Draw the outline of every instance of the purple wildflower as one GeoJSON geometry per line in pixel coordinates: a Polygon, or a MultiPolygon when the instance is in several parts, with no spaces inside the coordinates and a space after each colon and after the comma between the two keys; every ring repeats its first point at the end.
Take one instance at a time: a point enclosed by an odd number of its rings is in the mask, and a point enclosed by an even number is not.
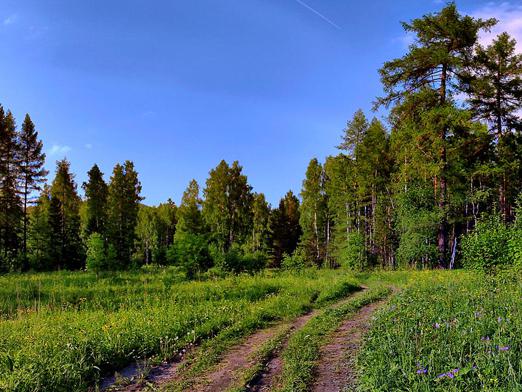
{"type": "Polygon", "coordinates": [[[501,323],[503,319],[501,318],[503,317],[498,317],[497,319],[498,323],[501,323]]]}
{"type": "Polygon", "coordinates": [[[445,373],[439,374],[437,377],[437,379],[440,379],[446,377],[452,379],[455,377],[460,370],[459,368],[455,368],[445,373]]]}
{"type": "Polygon", "coordinates": [[[427,368],[422,368],[420,369],[419,369],[415,372],[418,374],[426,374],[428,372],[427,368]]]}
{"type": "Polygon", "coordinates": [[[510,346],[502,346],[498,348],[500,349],[498,350],[503,351],[508,351],[510,348],[510,346]]]}
{"type": "Polygon", "coordinates": [[[490,337],[488,336],[484,336],[480,338],[482,339],[480,340],[485,341],[490,341],[490,337]]]}
{"type": "Polygon", "coordinates": [[[434,326],[434,328],[439,329],[440,328],[440,324],[439,323],[435,323],[434,326]]]}

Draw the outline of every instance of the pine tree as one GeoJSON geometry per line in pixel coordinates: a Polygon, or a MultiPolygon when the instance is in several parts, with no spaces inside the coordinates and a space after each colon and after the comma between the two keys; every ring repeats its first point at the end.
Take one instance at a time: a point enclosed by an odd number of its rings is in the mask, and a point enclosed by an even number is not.
{"type": "Polygon", "coordinates": [[[82,186],[84,190],[86,199],[86,205],[84,231],[85,239],[93,233],[99,233],[104,238],[106,237],[107,217],[107,207],[108,187],[103,178],[103,174],[96,164],[88,171],[88,182],[84,182],[82,186]]]}
{"type": "Polygon", "coordinates": [[[178,239],[181,236],[186,233],[195,234],[203,234],[207,231],[203,219],[201,210],[202,208],[202,201],[200,197],[199,185],[196,180],[192,179],[183,194],[180,206],[177,211],[177,221],[176,230],[174,236],[174,240],[178,239]]]}
{"type": "Polygon", "coordinates": [[[28,206],[34,201],[30,198],[34,191],[41,191],[41,186],[45,181],[48,171],[44,169],[45,159],[45,155],[42,151],[43,147],[42,141],[38,139],[38,133],[29,115],[27,113],[19,136],[19,152],[21,193],[23,204],[23,254],[25,259],[27,252],[27,243],[28,221],[29,217],[28,210],[28,206]]]}
{"type": "Polygon", "coordinates": [[[273,265],[278,268],[284,255],[292,255],[297,247],[302,233],[300,223],[300,206],[299,199],[294,195],[292,191],[288,191],[284,197],[280,200],[278,208],[273,210],[270,224],[272,233],[271,240],[273,251],[273,265]]]}
{"type": "Polygon", "coordinates": [[[0,269],[6,270],[19,268],[18,259],[20,248],[20,238],[21,224],[23,216],[23,209],[22,202],[19,196],[17,181],[20,175],[19,167],[20,151],[20,147],[17,138],[16,127],[14,117],[10,111],[5,115],[2,107],[0,105],[0,269]]]}
{"type": "Polygon", "coordinates": [[[447,148],[448,126],[444,120],[447,116],[447,106],[459,81],[458,77],[462,72],[470,57],[480,31],[491,27],[497,22],[493,19],[483,20],[459,14],[454,3],[450,3],[438,13],[426,15],[409,23],[402,23],[407,32],[415,34],[415,42],[409,47],[409,51],[405,56],[385,63],[380,72],[382,81],[386,95],[378,99],[377,104],[387,105],[397,102],[401,102],[411,94],[430,90],[436,93],[438,99],[433,108],[434,112],[432,126],[437,127],[437,161],[438,171],[434,179],[437,185],[436,199],[441,218],[437,237],[440,266],[446,266],[446,255],[448,242],[447,219],[446,213],[447,205],[447,148]]]}
{"type": "Polygon", "coordinates": [[[342,142],[337,148],[341,150],[346,151],[346,154],[350,156],[354,156],[356,148],[362,141],[366,132],[367,132],[369,125],[365,115],[363,111],[360,108],[354,115],[352,120],[348,122],[343,134],[342,138],[342,142]]]}
{"type": "Polygon", "coordinates": [[[57,162],[56,174],[50,189],[51,197],[49,209],[49,223],[51,230],[51,245],[55,262],[57,268],[76,269],[83,266],[84,251],[80,236],[80,219],[79,210],[81,201],[77,191],[77,187],[74,180],[74,176],[70,171],[70,163],[65,159],[57,162]]]}
{"type": "Polygon", "coordinates": [[[506,221],[513,218],[512,212],[517,194],[516,189],[517,177],[511,178],[508,174],[517,172],[517,168],[512,167],[514,162],[520,164],[520,158],[516,160],[516,143],[514,135],[522,131],[522,122],[519,113],[522,108],[522,54],[516,54],[516,41],[506,33],[502,33],[486,48],[478,45],[473,61],[469,65],[469,70],[462,78],[465,91],[469,94],[468,102],[475,117],[487,122],[496,142],[497,150],[497,165],[501,172],[499,176],[499,201],[501,213],[506,221]]]}
{"type": "Polygon", "coordinates": [[[118,164],[115,166],[108,189],[107,211],[108,213],[108,232],[109,244],[113,246],[116,252],[117,261],[123,269],[129,266],[135,242],[137,220],[140,203],[143,199],[140,195],[141,191],[141,185],[138,179],[138,174],[135,170],[132,161],[126,161],[124,165],[118,164]]]}
{"type": "Polygon", "coordinates": [[[301,193],[302,203],[300,207],[300,224],[302,229],[302,233],[300,245],[304,250],[307,259],[317,265],[321,265],[325,259],[328,245],[329,229],[328,224],[327,204],[324,189],[324,175],[322,166],[315,158],[310,161],[306,172],[306,176],[301,193]]]}

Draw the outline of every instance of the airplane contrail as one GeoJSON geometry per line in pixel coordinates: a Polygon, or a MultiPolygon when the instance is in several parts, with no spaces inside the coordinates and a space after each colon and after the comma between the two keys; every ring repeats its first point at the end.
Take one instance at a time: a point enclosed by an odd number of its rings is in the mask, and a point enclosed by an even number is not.
{"type": "Polygon", "coordinates": [[[341,27],[319,12],[304,2],[300,0],[295,0],[296,2],[307,9],[312,12],[331,25],[336,28],[340,30],[341,30],[341,27]]]}

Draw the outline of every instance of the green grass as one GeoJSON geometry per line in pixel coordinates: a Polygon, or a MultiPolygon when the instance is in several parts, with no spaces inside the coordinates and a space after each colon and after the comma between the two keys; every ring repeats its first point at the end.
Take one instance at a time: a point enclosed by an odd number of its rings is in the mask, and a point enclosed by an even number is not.
{"type": "Polygon", "coordinates": [[[521,278],[519,274],[511,273],[495,277],[463,272],[444,272],[411,273],[408,286],[380,313],[369,334],[359,360],[361,389],[371,391],[407,390],[412,391],[470,391],[475,390],[498,391],[511,391],[522,390],[522,303],[521,278]]]}
{"type": "Polygon", "coordinates": [[[213,348],[200,364],[199,370],[209,366],[235,341],[257,329],[277,320],[291,319],[313,307],[322,306],[352,291],[357,283],[353,276],[341,271],[323,271],[311,270],[296,274],[288,273],[233,277],[213,281],[197,282],[180,282],[174,271],[165,270],[148,273],[109,274],[99,278],[88,273],[66,273],[0,276],[3,289],[0,294],[4,318],[0,323],[0,390],[26,391],[49,390],[84,390],[95,385],[103,375],[120,368],[137,359],[149,357],[171,358],[181,349],[196,341],[213,348]]]}

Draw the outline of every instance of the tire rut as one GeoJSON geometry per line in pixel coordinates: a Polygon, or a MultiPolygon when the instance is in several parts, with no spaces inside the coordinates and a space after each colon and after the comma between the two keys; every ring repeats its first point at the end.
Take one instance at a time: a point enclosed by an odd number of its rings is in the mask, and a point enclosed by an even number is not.
{"type": "Polygon", "coordinates": [[[387,300],[385,299],[366,305],[351,317],[345,320],[339,328],[332,334],[330,340],[320,349],[320,359],[316,371],[316,376],[315,381],[312,387],[312,391],[321,392],[329,392],[352,391],[356,389],[356,375],[355,362],[356,356],[361,346],[365,332],[369,329],[372,316],[376,310],[382,306],[387,300]]]}

